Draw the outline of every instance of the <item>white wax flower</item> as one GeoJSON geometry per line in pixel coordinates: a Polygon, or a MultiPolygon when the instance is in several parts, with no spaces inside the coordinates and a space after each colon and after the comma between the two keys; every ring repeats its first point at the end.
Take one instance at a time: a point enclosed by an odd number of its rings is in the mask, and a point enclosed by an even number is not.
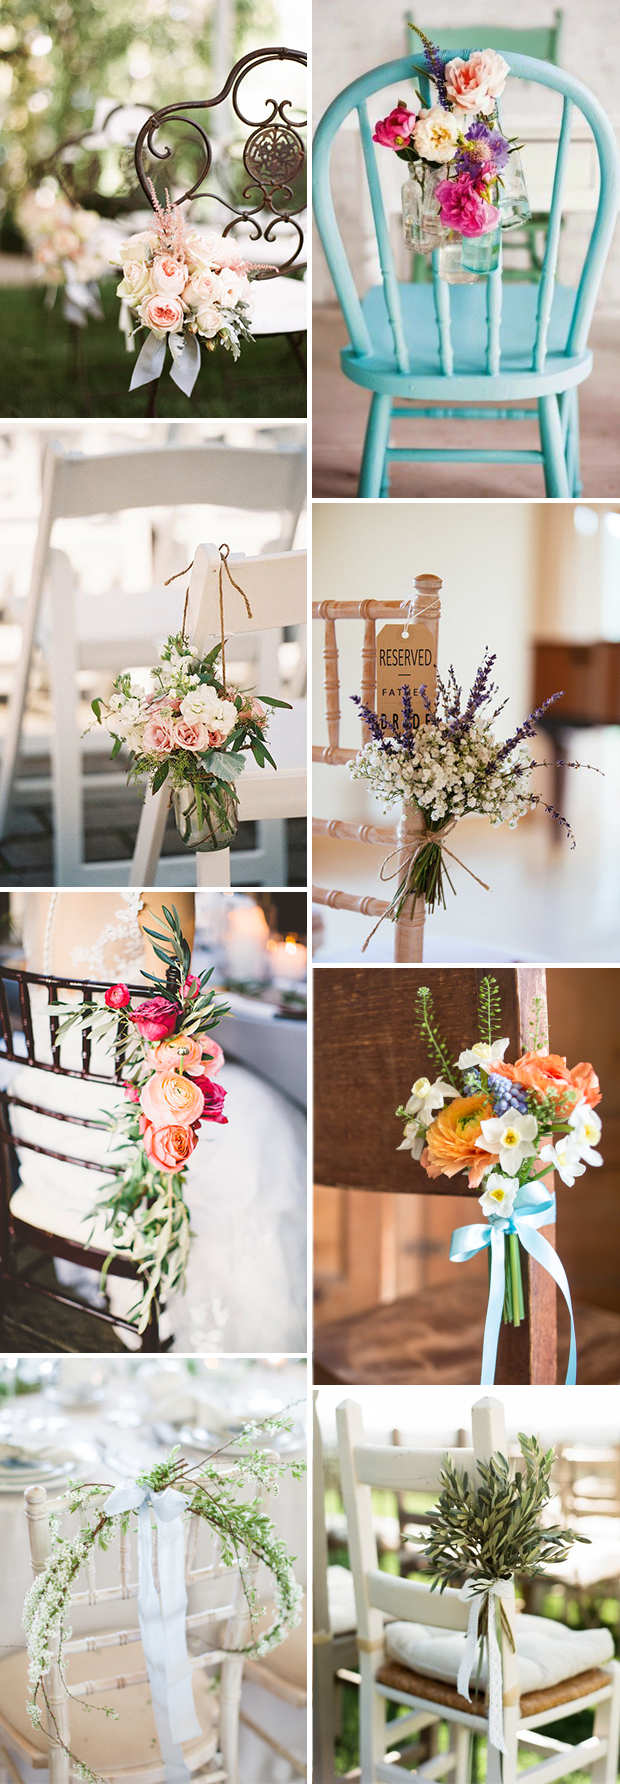
{"type": "Polygon", "coordinates": [[[600,1138],[602,1127],[601,1119],[592,1108],[581,1099],[568,1118],[568,1124],[573,1130],[573,1137],[579,1156],[589,1164],[600,1166],[603,1162],[602,1156],[595,1148],[600,1138]]]}
{"type": "Polygon", "coordinates": [[[511,1177],[507,1177],[497,1172],[490,1172],[486,1179],[483,1193],[478,1199],[486,1218],[500,1217],[508,1217],[512,1212],[519,1186],[511,1177]]]}
{"type": "Polygon", "coordinates": [[[585,1173],[586,1165],[580,1161],[579,1147],[575,1143],[571,1135],[558,1137],[555,1145],[547,1144],[541,1150],[540,1156],[541,1160],[552,1165],[557,1171],[563,1183],[571,1188],[574,1184],[575,1179],[585,1173]]]}
{"type": "Polygon", "coordinates": [[[489,1118],[481,1122],[481,1137],[476,1142],[477,1148],[498,1154],[501,1170],[511,1176],[516,1176],[523,1162],[536,1154],[535,1141],[539,1127],[534,1116],[510,1109],[498,1118],[489,1118]]]}
{"type": "Polygon", "coordinates": [[[510,1039],[507,1037],[490,1043],[480,1042],[475,1043],[471,1049],[464,1050],[460,1055],[458,1061],[458,1069],[466,1069],[478,1066],[487,1073],[493,1070],[494,1063],[502,1060],[510,1039]]]}

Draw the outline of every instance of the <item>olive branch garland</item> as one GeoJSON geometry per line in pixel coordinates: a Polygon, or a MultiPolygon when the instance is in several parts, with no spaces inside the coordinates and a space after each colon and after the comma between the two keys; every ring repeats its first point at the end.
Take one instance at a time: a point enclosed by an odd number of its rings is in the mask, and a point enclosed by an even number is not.
{"type": "MultiPolygon", "coordinates": [[[[192,1468],[181,1456],[177,1445],[163,1462],[136,1476],[137,1483],[159,1493],[171,1486],[187,1495],[187,1515],[203,1518],[219,1539],[221,1557],[225,1566],[238,1565],[252,1630],[251,1642],[226,1652],[259,1657],[281,1643],[301,1619],[302,1590],[293,1573],[293,1561],[283,1540],[276,1536],[272,1520],[256,1500],[237,1498],[253,1482],[266,1493],[277,1495],[281,1478],[287,1473],[301,1481],[307,1465],[301,1458],[285,1462],[272,1451],[253,1448],[257,1435],[291,1432],[293,1423],[289,1408],[283,1414],[245,1425],[238,1437],[230,1438],[192,1468]],[[265,1611],[250,1576],[252,1565],[263,1562],[273,1576],[275,1614],[268,1629],[256,1635],[256,1623],[265,1611]],[[241,1455],[227,1456],[227,1472],[222,1474],[215,1460],[228,1454],[233,1443],[241,1455]]],[[[92,1549],[108,1550],[115,1524],[126,1534],[135,1514],[129,1511],[110,1516],[97,1502],[113,1490],[109,1484],[70,1483],[64,1496],[70,1513],[94,1511],[93,1521],[83,1525],[76,1537],[62,1538],[58,1533],[58,1517],[49,1516],[55,1545],[43,1571],[36,1577],[25,1598],[23,1620],[26,1635],[32,1693],[26,1707],[34,1727],[41,1726],[43,1700],[55,1744],[68,1754],[83,1784],[106,1784],[64,1741],[45,1686],[45,1675],[56,1658],[68,1697],[86,1711],[96,1710],[116,1721],[117,1711],[75,1698],[66,1683],[68,1660],[63,1649],[72,1632],[65,1620],[73,1584],[92,1549]]]]}
{"type": "MultiPolygon", "coordinates": [[[[531,1578],[541,1574],[547,1564],[564,1560],[575,1542],[587,1543],[591,1539],[561,1525],[541,1525],[541,1515],[551,1496],[550,1480],[555,1450],[544,1451],[536,1438],[518,1434],[526,1472],[517,1469],[512,1479],[509,1460],[500,1453],[477,1465],[479,1484],[470,1481],[467,1471],[459,1472],[447,1456],[440,1475],[441,1488],[430,1536],[422,1551],[435,1571],[430,1590],[462,1585],[466,1579],[474,1594],[481,1597],[479,1678],[484,1640],[488,1630],[489,1592],[495,1581],[510,1580],[516,1572],[531,1578]]],[[[497,1600],[503,1632],[514,1651],[513,1634],[501,1599],[497,1600]]]]}

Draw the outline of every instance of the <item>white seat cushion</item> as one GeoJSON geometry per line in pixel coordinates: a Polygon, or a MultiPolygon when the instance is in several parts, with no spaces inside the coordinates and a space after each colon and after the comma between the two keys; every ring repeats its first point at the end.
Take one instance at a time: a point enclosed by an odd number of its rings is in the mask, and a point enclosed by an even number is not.
{"type": "Polygon", "coordinates": [[[283,276],[267,280],[257,280],[252,287],[253,310],[251,324],[252,333],[257,336],[278,333],[303,333],[307,327],[308,292],[305,280],[283,276]]]}
{"type": "Polygon", "coordinates": [[[332,1634],[337,1635],[356,1630],[357,1625],[353,1576],[349,1570],[339,1565],[328,1566],[327,1581],[329,1616],[329,1623],[332,1634]]]}
{"type": "MultiPolygon", "coordinates": [[[[516,1617],[515,1628],[520,1694],[547,1688],[613,1659],[614,1651],[612,1636],[606,1628],[574,1631],[555,1620],[523,1614],[516,1617]]],[[[456,1683],[465,1642],[465,1634],[408,1622],[395,1622],[386,1628],[386,1648],[390,1657],[428,1676],[456,1683]]],[[[481,1683],[486,1686],[487,1678],[486,1643],[481,1672],[481,1683]]]]}

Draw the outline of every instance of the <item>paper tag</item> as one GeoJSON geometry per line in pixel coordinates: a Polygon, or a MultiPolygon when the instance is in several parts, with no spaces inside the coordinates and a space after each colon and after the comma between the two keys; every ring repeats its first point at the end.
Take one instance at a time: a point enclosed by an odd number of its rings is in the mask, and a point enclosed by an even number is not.
{"type": "Polygon", "coordinates": [[[428,716],[419,692],[420,685],[424,686],[427,697],[434,704],[436,685],[436,648],[432,634],[425,625],[413,623],[408,624],[408,637],[403,637],[403,623],[385,625],[377,635],[376,648],[376,710],[383,730],[389,725],[399,730],[402,722],[401,689],[408,684],[411,695],[414,729],[426,724],[428,716]]]}

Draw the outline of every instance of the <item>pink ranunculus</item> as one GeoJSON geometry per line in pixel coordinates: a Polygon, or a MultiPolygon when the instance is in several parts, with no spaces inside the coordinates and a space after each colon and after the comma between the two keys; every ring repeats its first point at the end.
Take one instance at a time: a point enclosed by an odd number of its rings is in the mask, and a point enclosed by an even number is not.
{"type": "Polygon", "coordinates": [[[144,1039],[154,1044],[174,1032],[180,1012],[175,1004],[162,996],[158,995],[144,1001],[130,1013],[131,1019],[144,1039]]]}
{"type": "Polygon", "coordinates": [[[106,991],[104,1000],[108,1009],[115,1010],[124,1008],[130,1003],[130,994],[126,985],[120,983],[111,987],[106,991]]]}
{"type": "Polygon", "coordinates": [[[203,1109],[201,1120],[210,1121],[220,1124],[227,1124],[228,1119],[223,1113],[223,1105],[227,1093],[223,1086],[212,1082],[211,1078],[205,1077],[193,1080],[203,1095],[203,1109]]]}
{"type": "Polygon", "coordinates": [[[172,295],[180,296],[183,291],[188,279],[188,269],[184,262],[171,255],[162,255],[155,258],[152,269],[152,282],[156,291],[168,297],[172,295]]]}
{"type": "Polygon", "coordinates": [[[128,1080],[124,1085],[124,1094],[127,1101],[138,1103],[140,1096],[139,1088],[128,1080]]]}
{"type": "Polygon", "coordinates": [[[144,1115],[156,1128],[170,1124],[190,1126],[202,1116],[204,1101],[202,1091],[194,1079],[176,1071],[155,1072],[142,1089],[140,1103],[144,1115]]]}
{"type": "Polygon", "coordinates": [[[172,1034],[147,1049],[147,1062],[155,1072],[167,1072],[183,1070],[194,1076],[200,1076],[202,1072],[202,1046],[201,1041],[181,1032],[172,1034]]]}
{"type": "Polygon", "coordinates": [[[441,221],[444,226],[468,237],[475,237],[487,233],[496,227],[500,214],[496,206],[486,203],[477,192],[468,174],[463,174],[455,180],[443,180],[436,186],[436,197],[439,204],[441,221]]]}
{"type": "Polygon", "coordinates": [[[183,992],[186,998],[193,998],[198,994],[200,982],[197,975],[189,974],[184,983],[183,992]]]}
{"type": "Polygon", "coordinates": [[[142,737],[142,749],[145,754],[167,755],[175,746],[175,734],[170,720],[164,717],[159,712],[154,712],[145,725],[142,737]]]}
{"type": "Polygon", "coordinates": [[[386,118],[377,121],[373,135],[373,140],[384,146],[397,150],[409,145],[417,119],[417,112],[399,103],[386,118]]]}
{"type": "Polygon", "coordinates": [[[173,740],[175,747],[197,752],[206,751],[210,744],[210,735],[207,725],[201,720],[189,721],[179,716],[175,721],[173,731],[173,740]]]}
{"type": "Polygon", "coordinates": [[[139,312],[141,319],[150,329],[160,334],[178,332],[182,329],[185,318],[183,306],[179,297],[173,294],[168,296],[157,294],[146,298],[140,306],[139,312]]]}
{"type": "MultiPolygon", "coordinates": [[[[486,56],[494,56],[493,52],[474,51],[467,60],[456,56],[446,64],[445,75],[447,96],[450,103],[467,113],[487,115],[494,111],[495,99],[491,91],[490,84],[496,66],[486,62],[486,56]]],[[[507,64],[503,63],[504,69],[508,72],[507,64]]],[[[504,62],[499,56],[497,62],[504,62]]]]}
{"type": "Polygon", "coordinates": [[[142,1137],[145,1150],[151,1162],[159,1168],[170,1173],[181,1170],[188,1162],[197,1144],[197,1134],[193,1128],[182,1124],[170,1124],[156,1129],[149,1121],[144,1121],[142,1137]]]}
{"type": "Polygon", "coordinates": [[[201,1042],[202,1052],[202,1074],[209,1079],[216,1078],[224,1063],[224,1054],[220,1044],[209,1038],[203,1038],[201,1042]]]}

